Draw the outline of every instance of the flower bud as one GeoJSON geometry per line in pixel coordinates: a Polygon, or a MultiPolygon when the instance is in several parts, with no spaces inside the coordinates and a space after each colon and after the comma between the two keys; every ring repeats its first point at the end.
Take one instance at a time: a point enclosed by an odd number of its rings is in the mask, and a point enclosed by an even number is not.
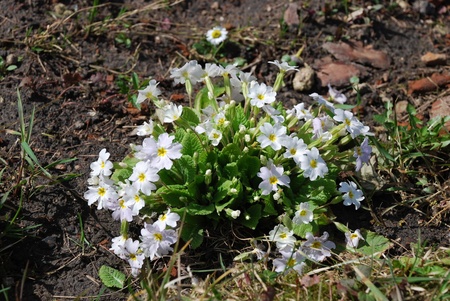
{"type": "Polygon", "coordinates": [[[205,175],[205,181],[206,185],[209,185],[211,183],[212,179],[212,173],[211,169],[207,169],[209,170],[206,170],[205,175]]]}

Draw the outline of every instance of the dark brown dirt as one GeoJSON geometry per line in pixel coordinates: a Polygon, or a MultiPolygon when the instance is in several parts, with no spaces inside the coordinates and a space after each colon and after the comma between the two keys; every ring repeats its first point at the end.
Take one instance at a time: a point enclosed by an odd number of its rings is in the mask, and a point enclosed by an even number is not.
{"type": "MultiPolygon", "coordinates": [[[[366,8],[378,1],[352,1],[366,7],[365,16],[347,23],[341,1],[333,1],[334,5],[304,4],[298,0],[299,26],[279,24],[290,1],[242,0],[216,1],[161,1],[158,9],[143,9],[158,1],[112,1],[99,7],[90,22],[92,0],[54,1],[2,0],[0,4],[0,56],[11,59],[19,67],[13,71],[0,70],[0,155],[12,169],[8,168],[1,179],[0,193],[4,194],[20,179],[14,172],[20,168],[20,143],[10,131],[19,129],[16,88],[20,91],[27,120],[35,106],[36,110],[30,145],[43,166],[64,158],[78,158],[74,162],[59,165],[49,170],[54,177],[77,173],[77,178],[54,185],[42,177],[28,178],[34,185],[24,185],[24,201],[18,224],[25,236],[16,243],[16,238],[0,236],[1,286],[9,288],[10,300],[93,300],[100,294],[99,300],[125,300],[128,293],[104,289],[98,277],[98,270],[104,263],[125,271],[125,264],[108,250],[119,229],[106,212],[96,212],[83,198],[90,164],[102,148],[107,148],[114,160],[120,160],[127,152],[129,143],[139,143],[139,138],[130,135],[131,127],[147,119],[148,109],[139,113],[128,108],[126,96],[120,93],[116,81],[123,75],[128,76],[135,71],[142,80],[153,75],[167,91],[171,86],[168,70],[190,59],[204,60],[192,48],[193,43],[200,40],[208,29],[219,24],[226,26],[232,33],[223,61],[238,56],[245,58],[247,63],[246,71],[252,71],[261,80],[273,83],[276,73],[266,61],[279,59],[285,54],[295,54],[304,44],[303,61],[314,67],[317,60],[329,55],[321,46],[326,42],[353,39],[388,53],[391,62],[389,68],[379,69],[368,66],[360,80],[371,87],[362,96],[361,118],[370,125],[375,125],[370,116],[383,111],[383,97],[393,101],[407,100],[422,110],[423,115],[428,116],[428,106],[420,106],[434,99],[442,90],[424,95],[407,96],[407,82],[438,72],[448,71],[448,66],[424,67],[419,58],[428,51],[450,54],[448,48],[450,43],[448,3],[439,4],[434,10],[419,12],[412,4],[409,8],[389,7],[389,0],[378,10],[366,8]],[[121,35],[129,39],[130,47],[118,40],[121,35]],[[119,17],[121,7],[131,14],[119,17]],[[83,230],[87,243],[80,243],[83,230]],[[107,23],[108,18],[119,18],[114,22],[107,23]],[[70,18],[63,17],[75,12],[70,18]]],[[[372,197],[373,216],[367,211],[358,219],[346,208],[335,207],[336,215],[351,227],[372,229],[396,241],[402,248],[417,240],[418,236],[432,244],[449,245],[449,215],[443,215],[429,223],[433,216],[433,208],[415,208],[399,204],[415,196],[411,193],[391,194],[381,191],[372,197]],[[399,205],[384,215],[383,210],[394,205],[399,205]]],[[[14,214],[18,208],[20,191],[12,191],[0,212],[0,232],[5,230],[5,217],[14,214]]],[[[320,86],[301,94],[294,91],[289,83],[279,94],[289,104],[309,100],[308,94],[314,91],[326,93],[320,86]]],[[[23,171],[27,178],[31,171],[23,171]]]]}

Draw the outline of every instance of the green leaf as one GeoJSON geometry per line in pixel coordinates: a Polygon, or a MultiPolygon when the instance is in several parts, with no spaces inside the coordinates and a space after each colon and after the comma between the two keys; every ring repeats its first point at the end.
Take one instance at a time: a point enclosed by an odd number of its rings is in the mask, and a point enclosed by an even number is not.
{"type": "Polygon", "coordinates": [[[293,223],[292,229],[294,233],[302,238],[306,238],[306,232],[315,233],[319,230],[319,228],[316,222],[312,221],[314,222],[312,222],[308,224],[297,224],[293,223]]]}
{"type": "Polygon", "coordinates": [[[191,241],[190,246],[194,249],[198,248],[202,244],[203,240],[203,216],[193,216],[189,214],[183,214],[184,209],[177,212],[180,216],[184,216],[184,221],[180,236],[186,242],[191,241]]]}
{"type": "Polygon", "coordinates": [[[182,147],[182,151],[181,151],[183,155],[188,155],[192,157],[193,157],[195,153],[200,156],[201,154],[205,154],[206,152],[202,145],[202,143],[199,137],[194,133],[190,132],[186,132],[183,136],[181,140],[182,147]]]}
{"type": "Polygon", "coordinates": [[[247,115],[245,114],[244,109],[242,106],[236,105],[233,110],[234,114],[231,119],[231,123],[232,127],[235,132],[238,132],[239,130],[240,125],[244,125],[244,126],[248,127],[249,120],[247,115]]]}
{"type": "Polygon", "coordinates": [[[356,250],[366,255],[372,255],[376,253],[383,252],[390,248],[392,245],[388,239],[382,236],[370,231],[366,230],[361,230],[361,233],[364,239],[364,241],[360,241],[360,245],[356,250]]]}
{"type": "Polygon", "coordinates": [[[195,178],[197,174],[197,169],[194,161],[192,157],[187,155],[182,155],[182,157],[178,159],[175,163],[175,164],[178,168],[182,174],[186,183],[190,183],[190,182],[194,181],[195,178]]]}
{"type": "Polygon", "coordinates": [[[110,287],[115,287],[120,289],[124,287],[125,276],[126,275],[121,272],[111,267],[104,265],[100,268],[99,272],[99,276],[105,286],[110,287]]]}
{"type": "Polygon", "coordinates": [[[255,177],[256,175],[259,171],[261,167],[261,162],[259,158],[254,156],[251,156],[247,154],[242,155],[237,162],[238,166],[238,168],[242,176],[242,180],[244,185],[249,185],[249,180],[255,177]]]}
{"type": "Polygon", "coordinates": [[[197,114],[194,110],[188,107],[184,107],[182,112],[181,119],[185,121],[191,125],[191,126],[195,126],[199,124],[200,122],[199,116],[197,114]]]}
{"type": "Polygon", "coordinates": [[[184,207],[191,199],[191,197],[186,188],[182,185],[171,185],[169,186],[164,186],[160,188],[156,191],[156,194],[161,196],[166,204],[173,207],[184,207]]]}
{"type": "MultiPolygon", "coordinates": [[[[51,177],[51,174],[41,166],[37,158],[32,150],[26,141],[22,141],[21,143],[21,147],[32,161],[33,163],[37,165],[46,176],[51,177]]],[[[30,163],[32,162],[28,162],[30,163]]],[[[29,164],[31,165],[33,164],[29,164]]]]}
{"type": "Polygon", "coordinates": [[[199,204],[194,203],[190,203],[186,208],[188,213],[191,215],[197,216],[198,215],[209,215],[215,211],[215,207],[214,204],[210,204],[206,206],[199,204]]]}
{"type": "Polygon", "coordinates": [[[239,170],[238,166],[236,162],[230,162],[232,163],[228,163],[224,168],[225,174],[228,178],[232,178],[238,176],[239,172],[239,170]]]}
{"type": "Polygon", "coordinates": [[[326,204],[332,197],[336,192],[336,184],[334,180],[327,178],[321,178],[314,181],[309,181],[304,184],[300,189],[297,195],[302,196],[307,198],[301,201],[311,201],[315,204],[320,206],[326,204]]]}
{"type": "Polygon", "coordinates": [[[259,204],[255,204],[247,209],[246,212],[239,217],[239,222],[245,226],[252,229],[255,229],[258,224],[261,217],[262,216],[261,209],[262,206],[259,204]]]}

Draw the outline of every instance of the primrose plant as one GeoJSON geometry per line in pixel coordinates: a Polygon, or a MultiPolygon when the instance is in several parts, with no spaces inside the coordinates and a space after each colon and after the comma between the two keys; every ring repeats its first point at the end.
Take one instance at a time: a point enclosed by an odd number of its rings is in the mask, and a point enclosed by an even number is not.
{"type": "MultiPolygon", "coordinates": [[[[280,255],[272,261],[275,271],[280,272],[293,269],[300,273],[308,260],[321,261],[330,255],[335,246],[326,232],[320,233],[320,227],[332,223],[329,205],[341,202],[359,209],[364,196],[353,181],[339,181],[339,171],[359,169],[368,162],[371,151],[368,141],[369,128],[361,123],[351,112],[343,109],[346,97],[329,86],[329,98],[325,98],[316,93],[310,94],[312,106],[302,102],[287,110],[276,98],[286,73],[297,69],[284,62],[269,62],[280,70],[273,87],[256,81],[255,77],[240,70],[234,65],[222,66],[208,63],[202,66],[193,60],[170,72],[175,84],[184,84],[189,106],[167,102],[160,97],[165,94],[154,80],[150,80],[147,87],[139,91],[137,101],[152,101],[156,107],[155,115],[137,128],[137,135],[144,137],[141,145],[132,145],[130,154],[118,163],[112,163],[106,150],[101,150],[97,161],[92,163],[88,190],[85,195],[89,205],[96,203],[98,209],[112,210],[112,218],[121,222],[121,234],[113,239],[111,249],[120,257],[128,261],[134,275],[138,275],[145,259],[154,260],[173,251],[173,246],[180,238],[194,248],[200,247],[205,231],[219,227],[225,223],[236,223],[252,229],[268,231],[266,239],[274,243],[280,255]],[[143,226],[137,240],[130,237],[129,224],[143,219],[143,226]]],[[[361,235],[348,232],[348,245],[354,248],[361,235]]],[[[256,248],[252,253],[263,259],[266,255],[264,251],[256,248]]]]}

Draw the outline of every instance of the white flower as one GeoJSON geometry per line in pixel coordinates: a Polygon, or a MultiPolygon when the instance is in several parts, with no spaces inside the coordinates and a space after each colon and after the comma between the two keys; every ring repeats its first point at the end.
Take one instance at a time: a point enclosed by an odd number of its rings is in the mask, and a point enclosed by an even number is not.
{"type": "Polygon", "coordinates": [[[146,122],[145,122],[141,125],[137,127],[137,135],[140,136],[148,136],[152,135],[154,129],[154,125],[152,120],[150,119],[148,123],[146,122]]]}
{"type": "Polygon", "coordinates": [[[286,149],[286,153],[285,151],[284,156],[286,158],[292,158],[298,165],[300,161],[300,159],[305,153],[307,149],[307,145],[304,143],[303,139],[299,139],[298,137],[291,137],[287,136],[284,140],[284,145],[286,149]]]}
{"type": "Polygon", "coordinates": [[[313,217],[314,217],[313,213],[309,208],[309,203],[304,202],[300,204],[299,209],[300,210],[296,211],[293,219],[292,222],[296,224],[308,224],[313,221],[313,217]]]}
{"type": "Polygon", "coordinates": [[[352,232],[346,232],[345,234],[346,242],[346,246],[349,248],[357,248],[359,243],[359,240],[364,240],[363,236],[361,234],[359,229],[358,229],[354,231],[356,232],[350,233],[352,232]]]}
{"type": "Polygon", "coordinates": [[[299,250],[293,251],[293,247],[289,245],[279,250],[282,256],[281,258],[277,258],[273,260],[273,264],[275,268],[275,272],[282,273],[287,273],[292,269],[296,271],[299,275],[303,275],[303,269],[306,265],[305,261],[304,263],[305,257],[300,253],[303,251],[299,250]]]}
{"type": "Polygon", "coordinates": [[[262,108],[264,105],[273,103],[276,99],[276,93],[277,92],[273,91],[273,88],[263,83],[259,84],[257,82],[253,81],[250,85],[248,96],[250,100],[250,104],[259,108],[262,108]]]}
{"type": "Polygon", "coordinates": [[[321,117],[317,117],[312,120],[313,130],[314,134],[313,138],[318,139],[322,141],[327,141],[331,139],[332,137],[331,133],[328,130],[334,126],[334,125],[331,119],[327,116],[321,117]]]}
{"type": "Polygon", "coordinates": [[[175,230],[169,229],[162,229],[157,225],[155,225],[144,223],[144,227],[141,231],[141,247],[145,256],[150,258],[151,261],[155,258],[158,258],[168,253],[174,249],[170,246],[177,242],[178,236],[175,230]]]}
{"type": "Polygon", "coordinates": [[[126,258],[132,269],[132,272],[133,276],[137,276],[138,272],[139,274],[139,269],[142,267],[145,257],[142,251],[139,247],[139,242],[138,240],[134,241],[130,238],[129,238],[125,241],[124,248],[124,255],[126,258]]]}
{"type": "Polygon", "coordinates": [[[173,228],[174,228],[177,226],[177,222],[180,220],[180,216],[176,213],[170,212],[170,209],[168,209],[167,213],[160,215],[158,219],[153,225],[157,226],[161,229],[165,229],[167,225],[173,228]]]}
{"type": "Polygon", "coordinates": [[[217,146],[220,142],[222,138],[222,132],[216,129],[211,129],[213,130],[209,131],[208,138],[213,146],[217,146]]]}
{"type": "Polygon", "coordinates": [[[326,231],[321,237],[314,237],[311,233],[307,232],[306,237],[307,241],[303,243],[302,248],[305,255],[310,259],[314,261],[323,261],[327,257],[331,256],[331,249],[336,248],[336,245],[332,242],[327,240],[329,235],[326,231]]]}
{"type": "Polygon", "coordinates": [[[265,105],[261,108],[273,119],[275,123],[283,123],[285,119],[284,116],[282,116],[280,112],[270,105],[265,105]]]}
{"type": "Polygon", "coordinates": [[[283,225],[279,224],[274,227],[274,229],[269,232],[269,240],[270,240],[277,243],[276,244],[277,248],[282,249],[287,246],[294,246],[296,239],[293,234],[293,232],[283,225]]]}
{"type": "Polygon", "coordinates": [[[261,167],[259,172],[256,174],[263,180],[258,186],[262,191],[262,195],[269,195],[273,191],[278,191],[278,185],[281,185],[289,187],[290,180],[288,176],[283,174],[284,170],[283,166],[275,166],[272,162],[268,162],[267,167],[261,167]]]}
{"type": "Polygon", "coordinates": [[[269,123],[264,123],[260,128],[261,135],[257,136],[257,141],[260,143],[262,148],[266,148],[267,146],[271,146],[275,150],[281,150],[283,140],[286,136],[287,128],[278,123],[273,126],[269,123]]]}
{"type": "Polygon", "coordinates": [[[231,213],[231,217],[234,219],[238,218],[240,216],[241,212],[240,210],[233,210],[231,213]]]}
{"type": "Polygon", "coordinates": [[[283,62],[281,63],[277,60],[273,60],[275,61],[269,61],[268,63],[272,64],[277,66],[281,72],[295,71],[299,71],[300,70],[296,69],[296,66],[290,66],[287,62],[283,62]]]}
{"type": "Polygon", "coordinates": [[[329,83],[328,85],[329,90],[328,92],[331,99],[338,103],[343,104],[347,101],[347,97],[342,93],[341,92],[334,89],[334,87],[333,89],[329,83]]]}
{"type": "Polygon", "coordinates": [[[138,95],[136,101],[136,103],[140,104],[141,103],[147,99],[153,100],[157,98],[161,93],[160,89],[156,86],[159,84],[156,80],[152,79],[151,81],[150,79],[148,86],[142,90],[138,90],[138,95]]]}
{"type": "Polygon", "coordinates": [[[138,215],[140,210],[141,209],[145,206],[145,202],[142,198],[139,193],[139,190],[135,187],[131,185],[127,185],[124,189],[124,193],[122,197],[125,201],[130,202],[131,202],[131,208],[133,216],[138,215]]]}
{"type": "Polygon", "coordinates": [[[368,143],[368,137],[365,137],[361,145],[356,147],[355,148],[353,157],[357,158],[356,159],[356,171],[359,171],[362,167],[363,163],[368,163],[370,159],[371,151],[372,153],[372,148],[368,143]]]}
{"type": "Polygon", "coordinates": [[[324,175],[328,173],[328,168],[325,162],[321,157],[317,148],[314,147],[310,150],[306,150],[304,156],[300,160],[300,167],[303,171],[304,177],[309,177],[312,182],[318,178],[316,177],[324,177],[324,175]]]}
{"type": "Polygon", "coordinates": [[[133,214],[132,209],[133,201],[126,201],[126,200],[122,198],[117,198],[119,199],[112,200],[107,203],[108,210],[109,209],[113,211],[112,216],[114,220],[118,220],[122,221],[125,220],[129,222],[133,221],[133,214]]]}
{"type": "Polygon", "coordinates": [[[98,185],[88,187],[88,191],[84,192],[84,198],[88,200],[88,205],[91,205],[97,201],[98,201],[97,209],[100,210],[106,207],[108,201],[113,201],[117,199],[118,195],[113,186],[112,185],[112,181],[107,178],[100,176],[98,179],[98,185]]]}
{"type": "Polygon", "coordinates": [[[346,129],[350,134],[353,139],[356,137],[360,135],[367,135],[369,132],[369,128],[368,126],[364,126],[357,118],[353,116],[353,113],[340,109],[336,109],[335,112],[335,116],[332,118],[337,121],[344,123],[346,127],[346,129]]]}
{"type": "Polygon", "coordinates": [[[129,180],[133,182],[133,186],[137,189],[141,191],[146,195],[150,195],[152,190],[156,190],[156,185],[152,182],[159,181],[159,175],[157,174],[158,170],[150,165],[149,161],[139,161],[133,169],[133,172],[129,178],[129,180]]]}
{"type": "Polygon", "coordinates": [[[122,259],[126,259],[125,250],[125,243],[127,239],[127,237],[123,235],[121,235],[112,239],[112,244],[110,250],[112,250],[116,255],[122,259]]]}
{"type": "Polygon", "coordinates": [[[171,103],[170,103],[163,108],[164,115],[163,120],[164,123],[170,123],[175,121],[179,119],[181,116],[183,110],[183,106],[182,105],[176,106],[175,104],[171,103]]]}
{"type": "Polygon", "coordinates": [[[228,33],[226,29],[220,26],[217,26],[212,29],[208,30],[206,34],[207,41],[214,45],[217,45],[223,42],[227,37],[227,35],[228,33]]]}
{"type": "Polygon", "coordinates": [[[113,168],[113,164],[112,162],[108,160],[110,156],[110,153],[106,152],[106,149],[102,149],[99,154],[99,157],[97,161],[90,164],[91,171],[90,175],[93,176],[99,176],[101,175],[106,176],[110,176],[112,173],[111,169],[113,168]]]}
{"type": "Polygon", "coordinates": [[[216,64],[212,63],[206,63],[204,68],[204,72],[203,77],[208,77],[212,78],[221,75],[221,71],[220,67],[216,64]]]}
{"type": "Polygon", "coordinates": [[[358,210],[361,204],[359,203],[364,200],[363,192],[361,190],[357,189],[357,184],[352,181],[348,181],[350,182],[341,182],[340,185],[339,191],[344,194],[343,196],[344,200],[343,203],[345,206],[349,206],[353,204],[355,205],[355,209],[358,210]]]}
{"type": "Polygon", "coordinates": [[[182,156],[181,152],[182,146],[180,143],[173,143],[174,137],[166,133],[164,133],[158,136],[158,142],[153,137],[145,138],[142,145],[140,149],[135,155],[138,159],[151,161],[152,166],[159,170],[164,168],[169,170],[173,164],[172,160],[180,158],[182,156]]]}
{"type": "Polygon", "coordinates": [[[323,105],[327,108],[332,112],[334,111],[334,105],[330,102],[328,101],[320,95],[316,93],[313,93],[309,95],[311,97],[321,105],[323,105]]]}
{"type": "Polygon", "coordinates": [[[313,116],[309,109],[305,108],[305,104],[304,103],[300,103],[296,105],[295,105],[292,110],[288,110],[287,113],[290,114],[295,114],[295,115],[299,120],[303,120],[307,121],[313,119],[313,116]]]}
{"type": "Polygon", "coordinates": [[[180,68],[175,68],[170,71],[171,75],[169,76],[174,79],[174,84],[179,84],[177,83],[185,84],[186,80],[190,81],[192,84],[196,84],[198,82],[202,81],[203,76],[204,72],[202,68],[198,63],[197,61],[193,60],[188,62],[182,67],[180,68]]]}

